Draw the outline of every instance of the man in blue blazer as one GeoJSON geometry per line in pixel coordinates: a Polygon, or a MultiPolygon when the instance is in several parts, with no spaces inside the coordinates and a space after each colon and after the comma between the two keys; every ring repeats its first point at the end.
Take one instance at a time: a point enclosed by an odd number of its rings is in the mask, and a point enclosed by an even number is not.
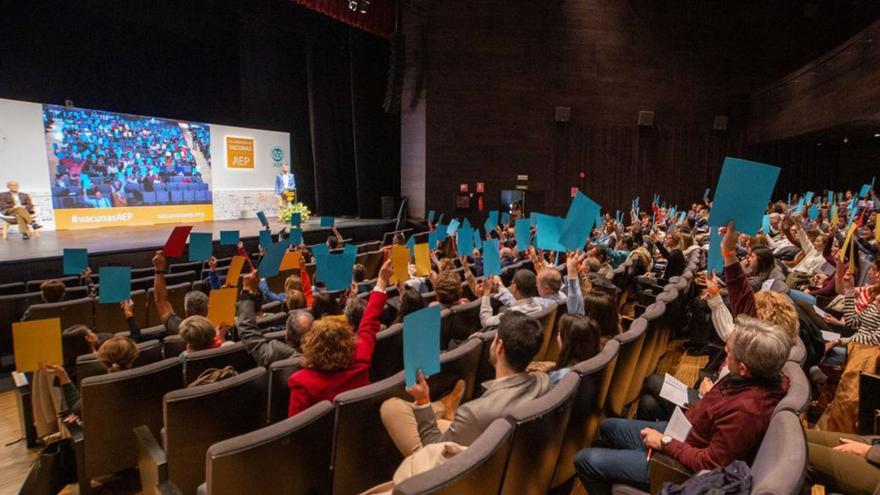
{"type": "Polygon", "coordinates": [[[278,202],[279,209],[285,205],[285,201],[284,192],[287,190],[296,190],[295,178],[293,173],[289,173],[288,165],[286,164],[282,164],[280,173],[275,178],[274,193],[278,202]]]}

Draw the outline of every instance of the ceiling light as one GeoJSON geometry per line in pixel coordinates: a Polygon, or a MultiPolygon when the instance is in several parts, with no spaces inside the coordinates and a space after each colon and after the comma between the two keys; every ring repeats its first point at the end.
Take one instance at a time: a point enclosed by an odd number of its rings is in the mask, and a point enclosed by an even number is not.
{"type": "Polygon", "coordinates": [[[876,138],[880,138],[880,133],[875,133],[873,136],[876,138]]]}
{"type": "Polygon", "coordinates": [[[843,143],[847,143],[849,142],[848,137],[846,137],[843,139],[843,143]]]}

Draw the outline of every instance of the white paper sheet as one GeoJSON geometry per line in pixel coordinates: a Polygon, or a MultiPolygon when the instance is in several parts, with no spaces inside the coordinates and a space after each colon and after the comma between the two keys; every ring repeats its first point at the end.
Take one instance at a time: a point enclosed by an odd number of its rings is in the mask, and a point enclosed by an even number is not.
{"type": "Polygon", "coordinates": [[[670,419],[664,432],[664,435],[667,435],[678,441],[684,442],[692,426],[680,408],[676,407],[670,419]]]}
{"type": "Polygon", "coordinates": [[[841,334],[839,333],[832,332],[826,331],[821,331],[823,339],[827,342],[838,340],[841,338],[841,334]]]}
{"type": "Polygon", "coordinates": [[[661,397],[679,406],[684,407],[688,404],[688,388],[684,383],[667,373],[664,378],[664,382],[660,392],[661,397]]]}
{"type": "Polygon", "coordinates": [[[820,317],[824,318],[827,314],[826,312],[817,306],[813,304],[813,308],[816,314],[820,317]]]}

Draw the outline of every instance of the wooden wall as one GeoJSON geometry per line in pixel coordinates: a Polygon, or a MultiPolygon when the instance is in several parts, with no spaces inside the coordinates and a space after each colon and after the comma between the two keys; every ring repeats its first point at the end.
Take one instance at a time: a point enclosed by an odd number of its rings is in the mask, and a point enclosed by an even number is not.
{"type": "Polygon", "coordinates": [[[649,196],[651,191],[669,191],[670,200],[681,203],[697,199],[690,192],[708,187],[714,179],[721,155],[739,152],[744,117],[734,111],[742,105],[745,88],[716,77],[694,58],[692,45],[671,46],[661,41],[624,1],[535,2],[498,2],[449,0],[428,13],[427,32],[425,195],[428,208],[452,212],[458,183],[486,182],[486,210],[500,207],[499,190],[515,188],[517,174],[528,174],[529,196],[543,200],[529,202],[533,209],[559,213],[566,206],[571,186],[580,186],[608,209],[625,208],[634,195],[649,196]],[[636,124],[639,110],[655,111],[655,128],[639,128],[636,124]],[[731,130],[722,132],[710,129],[715,114],[730,115],[731,130]],[[571,106],[571,123],[554,122],[555,106],[571,106]]]}

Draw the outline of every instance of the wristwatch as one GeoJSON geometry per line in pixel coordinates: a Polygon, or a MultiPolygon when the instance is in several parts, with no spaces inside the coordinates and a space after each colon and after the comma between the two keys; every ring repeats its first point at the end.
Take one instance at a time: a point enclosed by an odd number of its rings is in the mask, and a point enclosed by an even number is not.
{"type": "Polygon", "coordinates": [[[665,449],[671,442],[673,440],[671,436],[665,435],[661,437],[661,446],[665,449]]]}

